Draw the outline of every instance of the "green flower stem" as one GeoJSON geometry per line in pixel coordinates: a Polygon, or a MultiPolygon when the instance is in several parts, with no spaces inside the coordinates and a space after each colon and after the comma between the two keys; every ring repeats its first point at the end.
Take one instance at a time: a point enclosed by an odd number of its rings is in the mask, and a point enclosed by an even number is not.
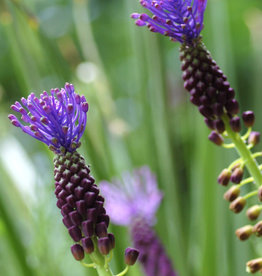
{"type": "Polygon", "coordinates": [[[97,239],[95,238],[93,238],[94,250],[92,254],[90,254],[90,257],[93,262],[94,262],[95,266],[94,268],[96,269],[99,276],[113,276],[113,274],[110,268],[109,267],[108,263],[106,261],[106,257],[101,254],[98,249],[97,244],[97,239]]]}
{"type": "Polygon", "coordinates": [[[99,276],[112,276],[113,274],[109,268],[106,268],[102,266],[97,266],[96,269],[99,276]]]}
{"type": "Polygon", "coordinates": [[[243,140],[239,134],[233,131],[232,130],[229,124],[229,120],[227,116],[225,114],[222,118],[225,124],[225,127],[229,138],[231,139],[235,146],[239,154],[242,158],[250,174],[254,179],[255,183],[258,187],[262,185],[262,175],[257,162],[248,147],[243,140]]]}
{"type": "Polygon", "coordinates": [[[253,191],[245,195],[243,198],[247,199],[258,194],[258,191],[256,190],[254,191],[253,191]]]}
{"type": "Polygon", "coordinates": [[[237,185],[239,188],[249,183],[254,181],[253,177],[248,177],[250,178],[247,178],[244,180],[240,182],[241,183],[237,185]]]}

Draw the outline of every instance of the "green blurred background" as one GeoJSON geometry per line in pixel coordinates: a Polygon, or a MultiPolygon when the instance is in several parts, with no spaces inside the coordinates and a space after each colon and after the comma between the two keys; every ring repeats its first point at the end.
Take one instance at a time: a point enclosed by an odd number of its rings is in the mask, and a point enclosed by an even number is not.
{"type": "MultiPolygon", "coordinates": [[[[208,130],[195,107],[190,104],[181,79],[178,44],[170,42],[167,38],[149,32],[144,28],[137,28],[129,15],[133,12],[143,10],[137,0],[0,0],[0,276],[46,276],[97,275],[91,270],[84,268],[71,257],[70,247],[72,242],[62,222],[54,194],[52,155],[44,145],[11,126],[7,118],[12,103],[33,91],[37,94],[53,87],[62,87],[66,81],[73,83],[78,92],[85,95],[90,105],[87,127],[82,142],[81,152],[92,166],[92,171],[97,181],[118,176],[124,171],[148,164],[157,175],[159,186],[165,195],[157,216],[156,230],[163,242],[180,276],[246,276],[245,264],[248,260],[262,255],[259,239],[242,243],[238,241],[234,233],[235,229],[247,223],[245,216],[232,214],[228,209],[228,203],[223,200],[225,189],[216,183],[218,173],[237,156],[234,151],[216,147],[207,140],[208,130]]],[[[253,109],[257,115],[256,128],[262,131],[262,76],[262,0],[209,0],[205,18],[204,41],[218,63],[228,76],[241,104],[241,111],[253,109]]],[[[116,237],[117,246],[114,252],[113,270],[118,273],[123,267],[123,251],[130,243],[128,232],[122,227],[110,226],[116,237]]],[[[130,269],[129,276],[142,275],[138,265],[130,269]]]]}

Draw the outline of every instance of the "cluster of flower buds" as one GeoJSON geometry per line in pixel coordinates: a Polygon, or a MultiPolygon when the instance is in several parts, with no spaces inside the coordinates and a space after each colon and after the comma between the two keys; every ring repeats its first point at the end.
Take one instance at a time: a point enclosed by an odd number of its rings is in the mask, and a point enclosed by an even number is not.
{"type": "Polygon", "coordinates": [[[54,169],[55,179],[55,194],[58,200],[57,205],[61,210],[63,217],[63,222],[68,229],[69,234],[75,242],[81,242],[82,248],[79,244],[72,247],[72,253],[78,261],[80,256],[84,257],[83,251],[89,254],[94,251],[94,245],[92,239],[95,235],[98,239],[98,249],[102,255],[107,255],[115,246],[114,234],[107,233],[107,229],[109,224],[109,218],[103,206],[104,202],[104,198],[99,193],[98,187],[94,184],[95,180],[90,174],[90,170],[88,166],[85,165],[85,159],[77,152],[72,153],[68,152],[65,154],[57,155],[54,159],[55,171],[54,169]]]}
{"type": "MultiPolygon", "coordinates": [[[[226,128],[225,125],[225,118],[228,118],[230,127],[233,132],[241,132],[241,118],[237,115],[239,112],[239,105],[236,99],[234,89],[230,85],[225,75],[219,67],[201,42],[201,39],[197,39],[194,48],[185,44],[181,45],[181,53],[180,58],[182,63],[181,68],[183,72],[184,87],[190,94],[190,101],[197,106],[199,111],[205,118],[205,123],[212,131],[208,138],[215,144],[221,146],[224,142],[223,134],[226,128]]],[[[242,114],[242,118],[244,125],[248,128],[253,126],[255,119],[254,113],[251,111],[247,111],[242,114]]],[[[249,144],[257,144],[259,140],[259,133],[253,131],[249,136],[249,144]]]]}
{"type": "MultiPolygon", "coordinates": [[[[227,186],[230,180],[235,184],[230,187],[224,194],[224,199],[230,202],[229,208],[235,213],[240,213],[244,208],[247,202],[247,199],[252,196],[258,195],[259,200],[262,201],[261,194],[261,188],[255,190],[245,195],[241,196],[240,197],[241,187],[253,181],[252,177],[242,180],[243,174],[243,169],[241,166],[237,166],[231,171],[228,169],[224,169],[221,173],[218,178],[218,182],[222,185],[227,186]]],[[[260,214],[262,209],[262,205],[254,205],[248,209],[246,213],[247,217],[251,220],[256,220],[260,214]]]]}

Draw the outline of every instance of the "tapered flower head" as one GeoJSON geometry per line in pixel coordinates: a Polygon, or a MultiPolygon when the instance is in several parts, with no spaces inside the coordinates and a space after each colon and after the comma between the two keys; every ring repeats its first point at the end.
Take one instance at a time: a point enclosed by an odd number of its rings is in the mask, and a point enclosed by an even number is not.
{"type": "Polygon", "coordinates": [[[124,173],[120,182],[116,180],[112,183],[104,181],[100,183],[101,192],[106,197],[105,205],[109,215],[114,223],[122,225],[126,225],[129,227],[132,240],[135,248],[139,249],[139,260],[147,276],[176,276],[172,263],[165,251],[165,250],[160,240],[157,236],[152,227],[155,221],[155,214],[162,199],[162,195],[158,189],[156,179],[148,167],[143,167],[132,172],[134,173],[124,173]]]}
{"type": "Polygon", "coordinates": [[[148,167],[145,166],[139,169],[134,170],[132,174],[127,172],[123,174],[121,180],[116,180],[111,183],[103,180],[99,185],[102,193],[106,198],[106,206],[107,210],[110,215],[113,222],[120,225],[130,225],[134,219],[139,218],[146,220],[148,224],[153,224],[155,219],[155,213],[157,210],[162,198],[162,194],[158,189],[156,179],[148,167]]]}
{"type": "Polygon", "coordinates": [[[22,97],[21,102],[16,102],[11,107],[13,110],[21,114],[21,121],[19,121],[15,115],[11,114],[8,116],[12,124],[17,127],[20,127],[24,132],[48,145],[51,149],[59,154],[62,150],[71,152],[75,151],[78,146],[79,148],[79,141],[85,129],[88,108],[88,104],[84,96],[81,96],[75,93],[73,84],[66,83],[64,88],[60,89],[51,89],[50,94],[48,94],[45,90],[38,99],[33,92],[26,99],[22,97]]]}
{"type": "Polygon", "coordinates": [[[206,6],[207,0],[140,0],[141,5],[153,13],[152,17],[146,14],[142,14],[134,13],[130,16],[136,20],[136,25],[141,26],[147,26],[151,32],[157,32],[169,37],[173,40],[182,43],[186,42],[187,44],[191,44],[194,39],[198,37],[200,33],[203,28],[203,19],[204,13],[206,6]]]}

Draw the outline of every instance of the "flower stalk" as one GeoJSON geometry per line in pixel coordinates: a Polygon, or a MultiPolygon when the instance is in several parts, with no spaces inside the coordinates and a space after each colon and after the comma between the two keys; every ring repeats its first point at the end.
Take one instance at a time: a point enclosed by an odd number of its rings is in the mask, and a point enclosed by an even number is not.
{"type": "Polygon", "coordinates": [[[258,164],[255,158],[255,157],[259,155],[259,153],[252,154],[246,143],[245,143],[243,139],[239,134],[239,133],[232,131],[232,130],[229,124],[229,120],[227,116],[224,115],[222,118],[225,125],[225,129],[228,136],[232,141],[238,153],[241,157],[245,164],[250,174],[253,178],[255,183],[258,187],[262,185],[262,175],[258,164]]]}

